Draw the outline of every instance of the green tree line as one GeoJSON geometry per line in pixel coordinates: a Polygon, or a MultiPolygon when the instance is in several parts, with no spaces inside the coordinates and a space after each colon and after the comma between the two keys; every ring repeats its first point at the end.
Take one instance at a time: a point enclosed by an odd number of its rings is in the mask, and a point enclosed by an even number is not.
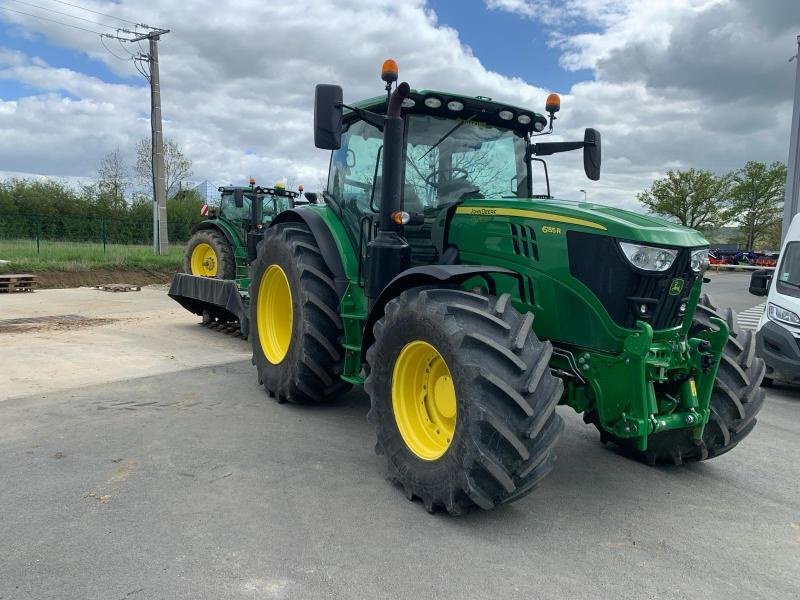
{"type": "MultiPolygon", "coordinates": [[[[8,179],[0,182],[0,238],[11,239],[38,238],[65,241],[106,241],[110,243],[147,243],[152,240],[152,196],[140,192],[129,194],[132,183],[131,171],[118,149],[105,155],[100,162],[93,182],[76,188],[56,179],[8,179]]],[[[181,242],[188,240],[192,226],[201,220],[200,211],[203,200],[194,192],[178,191],[180,181],[191,176],[191,161],[185,158],[176,142],[167,139],[165,143],[165,160],[169,178],[168,185],[167,218],[170,241],[181,242]]],[[[141,140],[137,146],[133,172],[142,189],[146,189],[149,183],[150,155],[149,140],[141,140]]]]}
{"type": "Polygon", "coordinates": [[[713,241],[720,241],[719,232],[722,227],[734,227],[736,232],[732,239],[747,250],[774,250],[779,248],[787,167],[778,161],[768,165],[757,161],[748,161],[742,168],[726,174],[718,175],[706,170],[691,169],[685,170],[671,170],[662,178],[655,180],[649,189],[638,195],[638,201],[652,213],[675,220],[683,225],[703,231],[713,241]]]}
{"type": "MultiPolygon", "coordinates": [[[[129,200],[109,193],[96,184],[86,185],[77,190],[58,180],[11,179],[0,182],[0,238],[10,239],[39,238],[63,241],[107,241],[111,243],[148,243],[152,238],[152,199],[139,194],[129,200]]],[[[193,192],[181,192],[167,200],[167,217],[170,241],[181,242],[188,240],[192,226],[201,220],[200,211],[203,201],[193,192]]]]}

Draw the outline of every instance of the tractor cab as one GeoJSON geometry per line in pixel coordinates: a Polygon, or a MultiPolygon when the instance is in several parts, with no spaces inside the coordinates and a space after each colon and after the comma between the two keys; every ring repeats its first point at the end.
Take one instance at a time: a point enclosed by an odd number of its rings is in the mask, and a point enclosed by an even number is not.
{"type": "MultiPolygon", "coordinates": [[[[555,93],[548,97],[546,109],[550,116],[481,96],[473,97],[432,90],[410,90],[401,103],[403,148],[401,156],[400,212],[404,213],[403,234],[410,247],[410,266],[439,263],[444,252],[444,229],[455,206],[471,199],[547,199],[551,197],[546,162],[536,156],[583,148],[586,173],[591,180],[599,178],[600,138],[596,130],[588,129],[582,142],[535,143],[538,137],[551,132],[560,101],[555,93]]],[[[376,234],[382,202],[382,171],[385,158],[383,120],[388,104],[387,96],[380,96],[348,106],[342,104],[340,137],[332,155],[325,201],[341,212],[346,230],[355,246],[361,248],[360,262],[366,261],[367,247],[376,234]]]]}

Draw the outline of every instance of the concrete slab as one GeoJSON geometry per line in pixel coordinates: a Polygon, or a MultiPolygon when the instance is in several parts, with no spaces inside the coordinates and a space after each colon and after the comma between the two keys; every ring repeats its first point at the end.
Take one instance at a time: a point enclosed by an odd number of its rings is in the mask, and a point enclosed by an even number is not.
{"type": "Polygon", "coordinates": [[[274,403],[258,385],[248,360],[221,367],[190,370],[0,403],[0,540],[0,598],[26,599],[103,598],[238,599],[521,598],[662,599],[794,599],[800,586],[799,416],[800,394],[787,388],[771,393],[756,430],[739,448],[713,461],[686,467],[649,468],[599,445],[596,433],[569,410],[561,410],[567,422],[556,468],[530,496],[510,506],[455,518],[428,514],[419,502],[410,502],[385,479],[385,458],[373,455],[374,433],[365,418],[369,400],[355,391],[329,407],[301,407],[274,403]]]}
{"type": "Polygon", "coordinates": [[[0,298],[0,400],[95,384],[226,363],[251,356],[248,343],[240,339],[209,331],[197,325],[199,318],[186,311],[166,295],[167,286],[147,286],[138,292],[112,293],[89,288],[40,290],[32,294],[8,294],[0,298]],[[78,315],[86,319],[4,326],[2,322],[11,319],[47,317],[56,315],[78,315]]]}
{"type": "MultiPolygon", "coordinates": [[[[369,399],[356,390],[329,407],[276,405],[257,383],[247,343],[202,328],[160,289],[148,288],[139,293],[113,294],[91,290],[58,290],[0,299],[0,320],[74,313],[105,322],[0,334],[0,379],[7,401],[0,403],[0,599],[126,598],[219,599],[284,598],[439,598],[746,599],[797,600],[800,583],[800,388],[771,388],[755,431],[737,449],[710,462],[682,467],[646,467],[599,445],[595,431],[568,409],[560,409],[567,423],[555,470],[534,493],[517,503],[489,512],[472,512],[460,518],[427,514],[419,502],[410,503],[386,479],[385,460],[373,454],[374,434],[365,419],[369,399]]],[[[745,304],[741,281],[730,279],[717,291],[720,305],[730,296],[745,304]]]]}

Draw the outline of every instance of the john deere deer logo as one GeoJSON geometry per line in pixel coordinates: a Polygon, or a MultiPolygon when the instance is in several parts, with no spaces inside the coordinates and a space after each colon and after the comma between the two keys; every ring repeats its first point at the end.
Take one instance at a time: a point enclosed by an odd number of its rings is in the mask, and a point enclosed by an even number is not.
{"type": "Polygon", "coordinates": [[[684,285],[684,280],[680,278],[676,278],[671,281],[668,293],[673,296],[680,294],[683,289],[684,285]]]}

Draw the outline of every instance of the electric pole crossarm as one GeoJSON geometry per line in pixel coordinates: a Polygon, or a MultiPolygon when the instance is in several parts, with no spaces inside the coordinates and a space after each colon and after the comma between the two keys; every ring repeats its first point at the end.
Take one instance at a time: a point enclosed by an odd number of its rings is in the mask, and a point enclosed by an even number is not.
{"type": "Polygon", "coordinates": [[[146,33],[138,32],[125,29],[120,29],[121,32],[127,33],[134,36],[126,41],[135,42],[142,41],[146,39],[152,39],[154,36],[157,40],[159,36],[170,32],[170,29],[157,29],[150,31],[146,33]]]}

